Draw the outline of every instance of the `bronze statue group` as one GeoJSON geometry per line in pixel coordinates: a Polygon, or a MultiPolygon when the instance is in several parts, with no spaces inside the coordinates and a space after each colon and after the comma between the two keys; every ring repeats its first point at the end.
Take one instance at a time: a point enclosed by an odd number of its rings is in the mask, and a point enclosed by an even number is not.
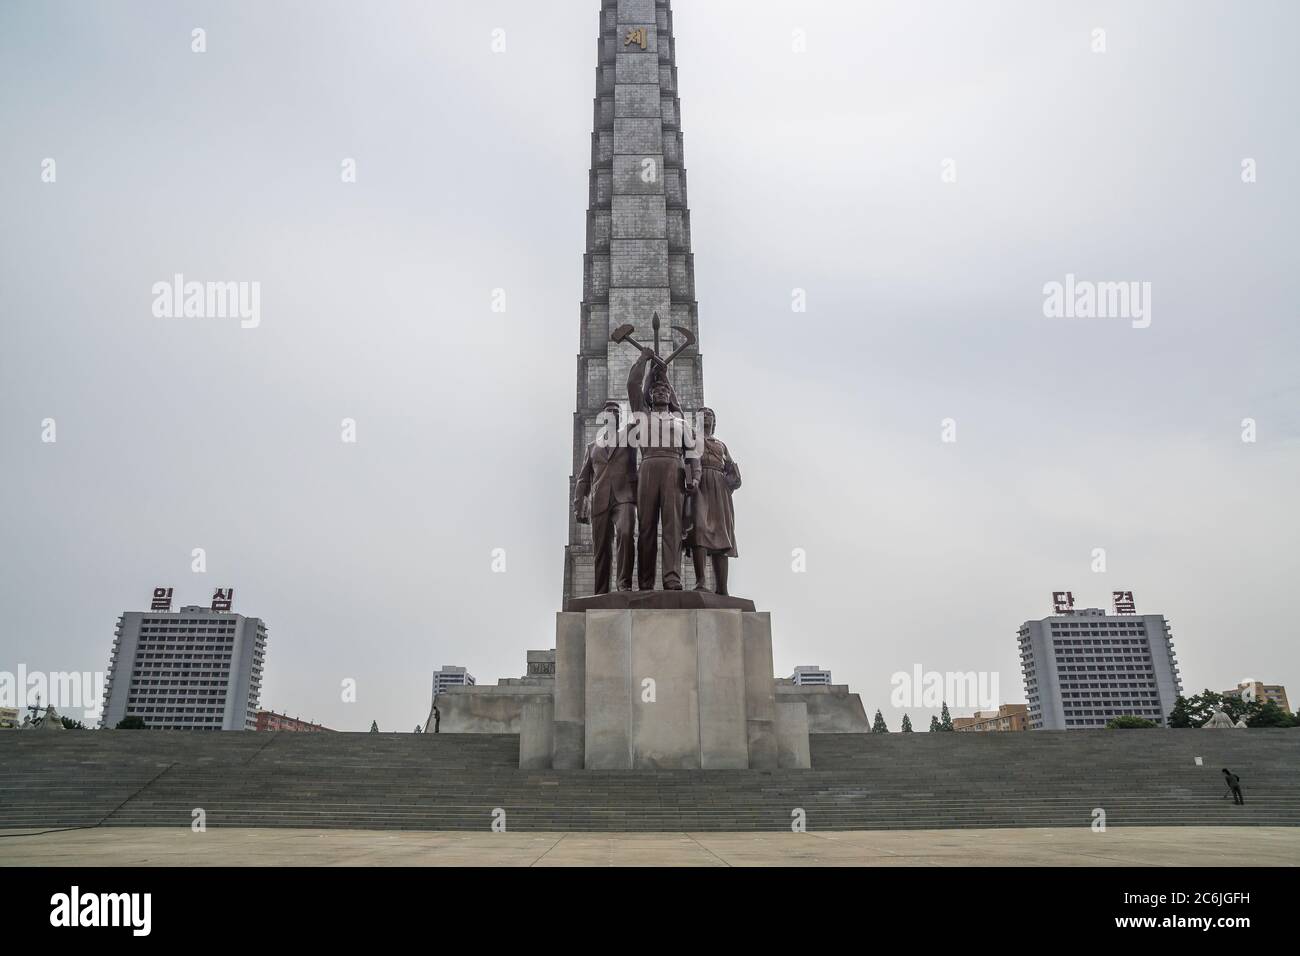
{"type": "Polygon", "coordinates": [[[702,434],[687,420],[667,376],[667,361],[645,347],[629,372],[627,387],[633,421],[621,424],[619,402],[607,401],[601,415],[602,427],[588,447],[575,486],[573,506],[578,520],[591,526],[595,564],[595,594],[608,593],[614,570],[618,590],[631,590],[635,550],[638,590],[653,590],[656,562],[662,537],[662,585],[665,590],[682,590],[681,568],[683,553],[691,553],[698,590],[706,590],[706,570],[712,563],[716,593],[727,595],[728,559],[737,556],[732,495],[741,485],[739,470],[724,443],[713,436],[717,420],[712,408],[701,408],[697,414],[702,434]]]}

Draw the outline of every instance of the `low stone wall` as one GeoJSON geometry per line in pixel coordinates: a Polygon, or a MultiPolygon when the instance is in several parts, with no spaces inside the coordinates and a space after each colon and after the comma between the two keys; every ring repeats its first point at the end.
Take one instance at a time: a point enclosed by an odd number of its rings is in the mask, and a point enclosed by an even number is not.
{"type": "MultiPolygon", "coordinates": [[[[552,703],[553,692],[550,686],[513,684],[504,686],[466,686],[449,688],[439,695],[434,703],[439,709],[441,716],[439,731],[443,733],[518,734],[521,730],[524,708],[531,703],[552,703]]],[[[432,712],[426,724],[427,731],[433,728],[432,712]]]]}
{"type": "Polygon", "coordinates": [[[776,681],[776,699],[779,704],[799,702],[806,704],[807,710],[808,731],[812,734],[841,733],[869,733],[871,728],[859,694],[850,693],[847,685],[799,686],[783,681],[776,681]]]}

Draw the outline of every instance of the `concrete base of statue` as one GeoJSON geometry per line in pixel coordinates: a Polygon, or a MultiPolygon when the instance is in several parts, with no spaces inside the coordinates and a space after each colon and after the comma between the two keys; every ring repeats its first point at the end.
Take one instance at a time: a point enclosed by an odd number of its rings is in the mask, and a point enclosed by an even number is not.
{"type": "Polygon", "coordinates": [[[437,697],[442,733],[519,735],[519,768],[528,770],[639,769],[793,769],[810,767],[809,734],[869,733],[870,727],[860,697],[844,685],[796,686],[790,678],[774,678],[770,614],[756,611],[751,600],[695,590],[620,592],[571,600],[557,617],[555,649],[528,650],[525,676],[444,689],[437,697]]]}
{"type": "Polygon", "coordinates": [[[805,768],[809,767],[808,716],[804,702],[777,705],[773,674],[770,614],[733,608],[659,608],[643,609],[596,609],[557,614],[553,725],[548,727],[542,708],[521,722],[521,766],[539,768],[550,737],[551,768],[557,769],[617,770],[638,769],[752,769],[805,768]]]}

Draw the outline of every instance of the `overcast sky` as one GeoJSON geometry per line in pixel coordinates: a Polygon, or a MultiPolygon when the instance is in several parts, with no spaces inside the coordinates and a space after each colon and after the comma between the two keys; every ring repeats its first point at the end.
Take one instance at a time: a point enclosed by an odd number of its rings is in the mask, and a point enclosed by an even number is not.
{"type": "MultiPolygon", "coordinates": [[[[1139,611],[1169,616],[1187,690],[1223,689],[1248,676],[1300,689],[1300,649],[1291,602],[1299,576],[1300,366],[1297,156],[1300,152],[1300,9],[1293,2],[966,3],[677,0],[674,11],[706,394],[742,472],[731,588],[772,612],[777,673],[819,663],[898,729],[889,676],[898,670],[997,671],[1004,700],[1023,701],[1015,630],[1049,611],[1052,590],[1073,589],[1079,606],[1108,606],[1112,589],[1133,590],[1139,611]],[[1122,318],[1046,318],[1042,287],[1065,278],[1151,283],[1149,328],[1122,318]],[[792,311],[792,289],[806,289],[807,312],[792,311]]],[[[524,673],[526,649],[552,647],[562,580],[599,8],[598,2],[90,3],[11,0],[0,6],[0,610],[0,670],[104,670],[119,612],[146,609],[152,586],[173,585],[179,603],[207,604],[214,586],[234,586],[236,610],[265,619],[270,635],[262,705],[347,730],[410,730],[428,714],[431,670],[461,663],[484,682],[524,673]],[[174,276],[261,283],[260,322],[153,316],[153,286],[174,276]],[[358,703],[341,702],[343,679],[358,681],[358,703]],[[191,550],[202,547],[208,572],[191,572],[191,550]],[[193,28],[206,30],[206,53],[191,52],[193,28]],[[357,442],[341,441],[342,419],[356,420],[357,442]],[[344,159],[356,160],[356,183],[340,181],[344,159]],[[506,573],[492,572],[494,548],[506,549],[506,573]],[[42,442],[43,419],[55,419],[57,442],[42,442]]]]}

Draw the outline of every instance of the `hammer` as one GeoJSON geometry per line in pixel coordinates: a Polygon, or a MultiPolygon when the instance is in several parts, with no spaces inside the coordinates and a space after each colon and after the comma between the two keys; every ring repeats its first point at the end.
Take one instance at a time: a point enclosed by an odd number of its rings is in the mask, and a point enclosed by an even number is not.
{"type": "Polygon", "coordinates": [[[631,324],[624,324],[615,329],[610,335],[611,341],[618,342],[627,342],[640,351],[645,348],[631,335],[635,327],[631,324]]]}
{"type": "MultiPolygon", "coordinates": [[[[695,336],[686,327],[672,326],[673,330],[681,334],[685,340],[674,352],[665,359],[655,356],[656,360],[666,365],[674,359],[696,341],[695,336]]],[[[628,343],[639,350],[645,349],[632,335],[635,326],[629,324],[624,324],[615,329],[611,334],[611,341],[628,343]]]]}

